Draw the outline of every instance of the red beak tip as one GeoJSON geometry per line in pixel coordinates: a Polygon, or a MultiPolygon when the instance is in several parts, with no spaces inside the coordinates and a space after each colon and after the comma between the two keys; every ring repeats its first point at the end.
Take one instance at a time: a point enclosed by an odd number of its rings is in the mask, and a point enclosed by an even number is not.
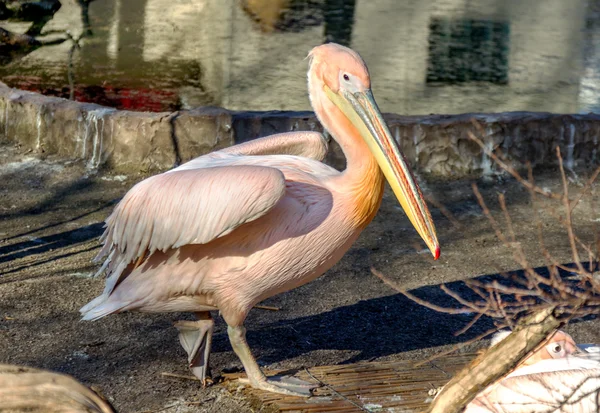
{"type": "Polygon", "coordinates": [[[433,255],[434,255],[434,260],[437,260],[440,256],[440,247],[438,246],[437,245],[435,251],[433,255]]]}

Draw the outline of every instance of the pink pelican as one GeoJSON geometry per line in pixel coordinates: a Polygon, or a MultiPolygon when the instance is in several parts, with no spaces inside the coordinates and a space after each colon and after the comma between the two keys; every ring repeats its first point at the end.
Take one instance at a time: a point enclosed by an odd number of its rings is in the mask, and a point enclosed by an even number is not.
{"type": "Polygon", "coordinates": [[[326,44],[314,48],[309,54],[308,84],[310,100],[318,119],[341,146],[347,161],[347,168],[340,172],[322,163],[328,148],[322,134],[314,132],[294,132],[278,134],[238,145],[199,157],[179,167],[140,182],[127,193],[106,221],[107,228],[102,238],[104,245],[96,260],[106,258],[100,272],[106,271],[107,279],[103,293],[81,309],[84,320],[95,320],[110,314],[124,311],[165,312],[194,312],[199,320],[176,323],[182,346],[187,350],[191,370],[202,380],[206,378],[213,326],[210,310],[219,310],[228,326],[228,335],[233,349],[242,362],[251,387],[291,395],[310,395],[310,386],[281,378],[268,379],[258,366],[247,343],[244,321],[254,305],[267,298],[302,285],[323,274],[340,259],[375,215],[381,203],[385,176],[409,219],[437,260],[440,250],[434,225],[420,190],[382,117],[372,94],[368,69],[359,55],[351,49],[335,44],[326,44]]]}
{"type": "MultiPolygon", "coordinates": [[[[543,360],[554,359],[560,359],[573,354],[579,353],[579,349],[573,338],[567,333],[561,330],[554,333],[545,343],[545,344],[533,352],[526,358],[521,363],[518,367],[528,366],[543,360]]],[[[490,341],[490,346],[493,346],[497,344],[512,332],[509,330],[504,330],[495,334],[490,341]]]]}
{"type": "Polygon", "coordinates": [[[584,357],[571,336],[559,330],[546,344],[538,349],[519,366],[504,378],[482,391],[465,409],[465,413],[585,413],[598,412],[600,408],[600,362],[584,357]]]}

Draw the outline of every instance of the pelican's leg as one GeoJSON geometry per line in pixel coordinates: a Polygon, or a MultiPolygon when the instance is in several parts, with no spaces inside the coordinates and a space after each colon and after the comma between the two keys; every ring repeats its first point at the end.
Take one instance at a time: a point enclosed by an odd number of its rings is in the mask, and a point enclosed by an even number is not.
{"type": "Polygon", "coordinates": [[[179,330],[179,339],[181,344],[188,354],[188,358],[189,366],[194,375],[200,379],[203,386],[211,383],[209,367],[209,358],[211,347],[214,322],[209,312],[200,312],[196,314],[198,321],[179,321],[175,323],[175,327],[179,330]]]}
{"type": "Polygon", "coordinates": [[[318,384],[309,383],[293,377],[281,377],[277,376],[269,379],[263,373],[252,355],[246,340],[246,331],[245,327],[241,326],[234,327],[228,326],[228,335],[234,351],[241,361],[244,367],[250,385],[255,388],[282,394],[304,397],[312,395],[311,390],[318,387],[318,384]]]}

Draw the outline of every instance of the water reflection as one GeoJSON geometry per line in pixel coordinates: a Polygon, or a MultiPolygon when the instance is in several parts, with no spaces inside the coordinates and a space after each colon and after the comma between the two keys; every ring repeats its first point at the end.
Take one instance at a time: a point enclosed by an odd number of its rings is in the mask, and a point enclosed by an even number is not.
{"type": "Polygon", "coordinates": [[[37,49],[43,46],[61,43],[67,39],[65,37],[51,40],[39,40],[35,37],[40,35],[45,25],[52,19],[54,15],[61,7],[61,3],[57,0],[45,0],[37,2],[16,2],[8,3],[0,2],[0,20],[10,20],[12,21],[30,23],[29,27],[22,33],[9,31],[0,26],[0,65],[7,65],[14,60],[18,60],[37,49]]]}
{"type": "Polygon", "coordinates": [[[508,84],[508,61],[510,45],[510,24],[506,21],[479,20],[460,18],[453,19],[447,18],[432,18],[429,27],[429,49],[427,65],[427,83],[461,83],[481,81],[496,84],[508,84]]]}
{"type": "Polygon", "coordinates": [[[326,0],[323,5],[324,23],[324,36],[326,42],[335,42],[347,46],[351,46],[352,31],[354,20],[354,13],[356,4],[355,0],[326,0]]]}
{"type": "Polygon", "coordinates": [[[39,35],[47,22],[51,20],[56,12],[60,9],[61,5],[60,0],[41,0],[39,1],[24,1],[10,2],[8,1],[0,2],[0,19],[5,21],[9,19],[15,21],[28,22],[32,23],[24,34],[31,36],[35,36],[39,35]]]}
{"type": "Polygon", "coordinates": [[[305,84],[306,54],[311,47],[330,40],[352,46],[366,58],[374,80],[373,91],[383,111],[407,114],[518,111],[585,112],[600,109],[599,67],[600,61],[600,0],[403,0],[59,0],[31,1],[19,3],[34,4],[38,15],[18,14],[4,5],[20,2],[0,2],[0,80],[12,86],[126,109],[164,111],[203,105],[217,105],[239,110],[309,110],[305,84]]]}

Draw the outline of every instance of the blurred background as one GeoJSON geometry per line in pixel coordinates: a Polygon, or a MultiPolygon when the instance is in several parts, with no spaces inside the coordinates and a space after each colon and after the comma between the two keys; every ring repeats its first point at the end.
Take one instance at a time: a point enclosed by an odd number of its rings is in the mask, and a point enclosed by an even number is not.
{"type": "Polygon", "coordinates": [[[469,112],[542,111],[561,113],[585,113],[600,110],[600,0],[181,0],[0,0],[0,80],[10,86],[130,110],[167,111],[213,104],[234,110],[310,110],[306,89],[307,52],[314,46],[331,40],[356,49],[368,63],[372,76],[374,94],[383,111],[404,114],[451,114],[469,112]]]}

